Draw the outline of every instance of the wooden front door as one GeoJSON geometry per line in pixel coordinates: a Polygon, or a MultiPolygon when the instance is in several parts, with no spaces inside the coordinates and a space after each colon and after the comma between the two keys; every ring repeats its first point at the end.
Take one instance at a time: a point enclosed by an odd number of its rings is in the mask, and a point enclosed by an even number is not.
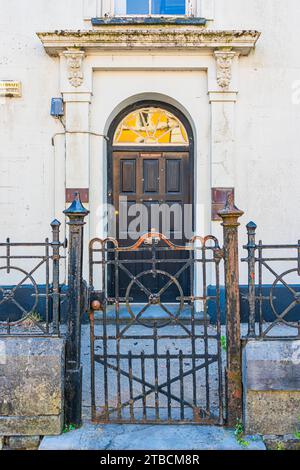
{"type": "MultiPolygon", "coordinates": [[[[153,152],[125,151],[114,151],[113,156],[112,174],[113,190],[112,199],[117,215],[117,236],[120,246],[132,246],[136,240],[136,225],[131,223],[137,216],[136,212],[132,218],[127,212],[126,221],[120,219],[122,212],[121,204],[126,200],[127,210],[134,204],[143,204],[143,226],[146,232],[154,230],[165,235],[164,231],[169,228],[168,238],[177,245],[184,245],[186,242],[184,226],[184,212],[192,202],[192,172],[190,166],[190,157],[189,152],[158,151],[153,152]],[[168,223],[161,214],[153,220],[151,216],[153,205],[159,206],[164,204],[172,208],[175,204],[181,208],[181,227],[177,221],[175,222],[174,214],[171,209],[171,216],[168,223]]],[[[181,265],[176,263],[171,264],[166,262],[161,264],[161,269],[175,275],[181,265]]],[[[176,253],[171,250],[170,254],[166,251],[159,255],[164,259],[188,256],[186,252],[176,253]]],[[[124,296],[128,281],[125,274],[119,280],[120,297],[124,296]]],[[[189,274],[187,269],[180,281],[187,296],[189,274]]],[[[138,275],[143,269],[142,263],[133,263],[131,269],[132,274],[138,275]]],[[[165,301],[174,301],[175,290],[171,286],[166,295],[165,301]]],[[[147,256],[151,254],[129,253],[134,260],[138,256],[147,256]]],[[[134,293],[134,300],[138,301],[141,296],[137,287],[134,293]]],[[[158,290],[160,279],[153,279],[153,284],[158,283],[157,288],[158,290]]],[[[128,257],[128,252],[124,256],[128,257]]]]}

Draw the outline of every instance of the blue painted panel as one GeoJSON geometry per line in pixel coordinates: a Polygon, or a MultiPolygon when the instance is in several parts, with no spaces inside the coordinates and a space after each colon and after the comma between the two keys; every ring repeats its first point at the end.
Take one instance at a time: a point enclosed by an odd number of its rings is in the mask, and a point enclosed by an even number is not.
{"type": "MultiPolygon", "coordinates": [[[[290,292],[283,286],[278,285],[273,290],[273,306],[279,314],[282,313],[292,300],[290,292]]],[[[263,317],[266,322],[273,322],[276,318],[271,306],[269,299],[269,297],[272,286],[267,284],[262,286],[262,295],[265,299],[263,302],[263,317]]],[[[243,323],[248,323],[249,313],[249,304],[245,297],[248,292],[248,285],[240,285],[240,299],[241,321],[243,323]]],[[[294,309],[293,308],[285,318],[286,320],[295,322],[300,320],[300,307],[298,304],[294,309]]],[[[221,317],[222,323],[225,324],[225,287],[220,288],[221,317]]],[[[208,313],[211,319],[212,323],[216,323],[216,306],[214,301],[208,301],[208,313]]],[[[216,296],[216,290],[215,286],[208,286],[208,296],[216,296]]],[[[300,285],[290,285],[296,292],[300,292],[300,285]]],[[[257,315],[256,321],[258,321],[258,303],[256,307],[257,315]]],[[[258,288],[256,294],[258,297],[258,288]]]]}
{"type": "MultiPolygon", "coordinates": [[[[14,298],[26,311],[30,311],[33,307],[35,302],[35,292],[32,285],[22,285],[15,291],[14,298]]],[[[22,316],[22,311],[16,305],[16,304],[10,301],[3,301],[3,291],[0,294],[0,321],[5,321],[9,319],[11,321],[18,321],[22,316]]],[[[35,312],[39,314],[44,321],[46,313],[45,285],[38,285],[38,291],[39,297],[35,312]]],[[[61,321],[65,324],[67,317],[67,310],[68,298],[64,296],[61,302],[61,321]]],[[[16,286],[1,285],[1,288],[5,291],[13,289],[16,286]]],[[[68,289],[66,285],[61,285],[61,293],[66,294],[68,289]]],[[[51,300],[51,296],[49,299],[49,312],[50,314],[52,309],[51,300]]],[[[51,321],[51,315],[48,320],[51,321]]]]}

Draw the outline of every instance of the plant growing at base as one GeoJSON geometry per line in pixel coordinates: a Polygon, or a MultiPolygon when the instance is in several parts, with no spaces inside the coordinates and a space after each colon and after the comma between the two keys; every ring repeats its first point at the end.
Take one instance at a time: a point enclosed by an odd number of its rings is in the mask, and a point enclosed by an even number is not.
{"type": "Polygon", "coordinates": [[[42,320],[41,315],[36,311],[32,311],[24,318],[23,325],[26,328],[31,328],[38,323],[40,323],[42,320]]]}
{"type": "Polygon", "coordinates": [[[68,424],[70,425],[65,425],[65,426],[62,432],[65,433],[76,430],[77,428],[77,426],[73,424],[68,424]]]}
{"type": "Polygon", "coordinates": [[[227,340],[226,336],[221,336],[221,346],[224,352],[225,351],[226,353],[227,349],[227,340]]]}
{"type": "Polygon", "coordinates": [[[295,438],[300,440],[300,429],[299,431],[300,425],[300,415],[298,418],[299,424],[298,428],[295,432],[294,436],[295,438]]]}
{"type": "Polygon", "coordinates": [[[248,447],[250,443],[243,438],[244,434],[244,428],[242,423],[240,419],[238,419],[236,424],[234,433],[237,441],[239,445],[243,447],[248,447]]]}

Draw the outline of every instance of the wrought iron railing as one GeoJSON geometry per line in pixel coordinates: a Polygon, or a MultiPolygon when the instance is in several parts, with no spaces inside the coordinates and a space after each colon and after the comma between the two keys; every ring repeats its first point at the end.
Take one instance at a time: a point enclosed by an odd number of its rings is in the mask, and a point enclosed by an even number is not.
{"type": "Polygon", "coordinates": [[[249,306],[249,315],[248,338],[273,339],[291,339],[300,338],[300,287],[299,283],[300,269],[300,241],[294,244],[264,244],[261,240],[256,244],[256,224],[252,222],[247,224],[248,242],[244,247],[248,252],[248,257],[241,260],[248,263],[248,292],[245,297],[249,306]],[[279,293],[281,286],[283,290],[282,295],[279,293]],[[289,264],[290,268],[286,269],[289,264]]]}
{"type": "MultiPolygon", "coordinates": [[[[145,404],[151,394],[150,410],[156,422],[160,409],[158,399],[163,397],[166,405],[164,419],[184,421],[189,418],[196,422],[223,422],[224,416],[228,426],[234,426],[242,414],[242,397],[239,293],[238,284],[238,220],[243,213],[235,207],[232,197],[228,197],[225,209],[219,212],[223,222],[224,245],[221,250],[215,237],[193,239],[189,246],[177,247],[163,237],[151,233],[131,252],[130,257],[144,244],[149,256],[141,261],[145,276],[157,278],[159,290],[145,289],[141,272],[131,273],[130,265],[138,265],[137,260],[130,258],[126,261],[128,248],[123,250],[108,241],[93,240],[90,245],[90,271],[98,267],[101,273],[95,276],[91,271],[89,287],[83,280],[82,273],[84,224],[88,211],[82,206],[79,194],[75,194],[74,202],[64,211],[69,228],[68,245],[67,293],[63,294],[60,280],[61,266],[67,242],[59,242],[59,221],[52,222],[52,240],[47,239],[40,243],[17,243],[8,239],[0,245],[0,336],[15,335],[35,336],[61,334],[60,317],[60,306],[66,299],[67,323],[65,330],[66,343],[65,396],[65,424],[81,425],[82,368],[80,351],[82,314],[89,309],[91,324],[91,351],[92,369],[96,361],[103,368],[106,379],[102,376],[100,395],[100,402],[103,406],[99,418],[108,421],[113,412],[119,420],[125,406],[129,411],[129,420],[133,422],[132,413],[138,400],[142,403],[142,420],[149,409],[145,404]],[[143,293],[146,297],[146,305],[155,306],[168,303],[162,297],[171,286],[174,290],[171,297],[176,300],[177,311],[164,310],[165,318],[141,318],[145,310],[134,312],[130,306],[131,297],[143,293]],[[225,386],[223,388],[221,318],[219,266],[224,264],[224,276],[226,295],[226,353],[225,386]],[[108,401],[108,368],[117,376],[117,380],[126,381],[126,395],[117,399],[117,408],[108,401]],[[112,303],[116,314],[120,314],[120,303],[125,301],[129,320],[123,327],[116,316],[113,325],[114,331],[108,333],[108,307],[112,303]],[[215,306],[217,325],[209,325],[208,305],[212,302],[215,306]],[[179,334],[160,334],[170,321],[179,330],[179,334]],[[216,291],[211,295],[208,289],[208,272],[215,278],[216,291]],[[143,336],[144,342],[149,340],[144,349],[137,351],[136,336],[143,336]],[[125,350],[120,348],[121,340],[133,340],[134,348],[125,350]],[[128,326],[148,332],[148,337],[135,330],[131,337],[127,336],[128,326]],[[94,323],[94,311],[103,310],[100,324],[94,323]],[[216,384],[211,382],[210,368],[218,369],[216,384]],[[120,274],[127,277],[126,290],[121,291],[120,274]],[[26,293],[26,302],[17,296],[23,288],[26,293]],[[171,250],[173,259],[163,259],[163,254],[171,250]],[[139,357],[141,369],[136,373],[134,365],[139,357]],[[198,388],[193,386],[194,376],[199,374],[198,388]],[[173,345],[175,340],[189,343],[184,349],[181,344],[173,345]],[[139,400],[135,395],[137,385],[142,389],[139,400]],[[17,318],[10,316],[11,308],[18,312],[17,318]],[[159,351],[158,345],[163,339],[167,344],[159,351]],[[98,291],[94,281],[101,279],[101,287],[98,291]],[[163,383],[158,373],[162,370],[166,378],[163,383]],[[162,258],[153,255],[160,247],[162,258]],[[164,270],[164,264],[175,265],[169,270],[164,270]],[[154,364],[154,371],[145,362],[150,360],[154,364]],[[204,345],[203,352],[199,352],[199,341],[204,345]],[[173,416],[172,401],[175,406],[177,417],[173,416]],[[202,318],[197,305],[198,301],[202,307],[202,318]],[[41,316],[39,310],[41,301],[44,308],[41,316]],[[187,389],[181,387],[188,377],[187,389]],[[189,312],[183,317],[184,304],[189,312]],[[112,350],[107,348],[109,342],[113,344],[112,350]],[[216,392],[212,401],[212,386],[216,392]],[[111,275],[111,288],[107,285],[111,275]],[[187,284],[184,280],[185,276],[190,279],[187,284]],[[225,408],[223,403],[226,388],[225,408]],[[162,368],[158,367],[162,358],[162,368]],[[162,248],[161,243],[168,245],[162,248]],[[173,389],[175,383],[178,390],[173,389]]],[[[96,373],[92,370],[92,394],[96,391],[96,373]]],[[[92,398],[93,416],[97,418],[96,411],[96,394],[92,398]]]]}
{"type": "Polygon", "coordinates": [[[52,241],[46,238],[44,242],[28,243],[13,242],[8,238],[0,246],[0,335],[23,335],[28,336],[51,335],[60,335],[60,307],[65,295],[61,293],[60,276],[60,263],[65,257],[61,252],[66,246],[66,242],[60,242],[59,238],[60,222],[55,220],[51,223],[52,235],[52,241]]]}

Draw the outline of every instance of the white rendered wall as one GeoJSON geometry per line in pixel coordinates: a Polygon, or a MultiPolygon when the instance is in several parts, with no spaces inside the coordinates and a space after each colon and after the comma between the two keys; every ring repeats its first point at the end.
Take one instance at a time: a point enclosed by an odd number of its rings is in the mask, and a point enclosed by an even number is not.
{"type": "Polygon", "coordinates": [[[10,236],[15,240],[38,240],[49,234],[49,225],[55,214],[54,206],[53,175],[54,151],[50,141],[54,133],[62,131],[62,126],[50,117],[50,97],[60,96],[59,77],[59,59],[49,57],[45,52],[41,43],[35,33],[39,31],[63,28],[76,29],[85,27],[82,15],[82,0],[13,0],[9,2],[0,0],[0,79],[20,80],[22,84],[22,98],[0,98],[0,206],[5,222],[0,224],[0,239],[10,236]]]}
{"type": "MultiPolygon", "coordinates": [[[[236,193],[237,205],[246,212],[241,221],[241,243],[245,241],[245,232],[244,225],[250,220],[254,220],[258,226],[257,233],[265,243],[296,243],[300,236],[300,214],[297,203],[300,199],[299,171],[300,167],[299,135],[300,123],[300,100],[295,101],[293,87],[299,85],[300,75],[300,56],[298,52],[300,37],[299,23],[300,17],[300,2],[296,0],[288,0],[284,2],[277,0],[215,0],[215,21],[210,25],[217,29],[242,28],[258,29],[262,33],[255,50],[248,57],[240,57],[239,80],[239,91],[237,103],[236,126],[236,193]]],[[[246,276],[243,274],[241,281],[246,283],[246,276]]]]}
{"type": "MultiPolygon", "coordinates": [[[[300,199],[299,170],[299,149],[300,105],[293,102],[293,86],[300,78],[299,32],[300,6],[299,0],[242,0],[214,0],[214,21],[209,21],[209,27],[217,29],[258,29],[262,34],[255,50],[247,57],[239,58],[239,92],[236,104],[235,155],[234,176],[222,162],[219,168],[235,180],[236,204],[246,212],[241,221],[244,226],[252,218],[258,225],[258,234],[267,242],[293,242],[299,239],[300,221],[297,204],[300,199]]],[[[0,0],[0,78],[22,80],[22,98],[0,98],[0,196],[1,212],[4,222],[0,226],[0,239],[10,236],[16,240],[38,240],[49,233],[49,223],[55,217],[63,219],[58,201],[64,196],[64,173],[56,168],[56,176],[61,196],[54,195],[54,150],[51,144],[51,137],[63,128],[49,114],[51,96],[61,96],[59,59],[48,57],[35,33],[38,31],[91,28],[89,21],[84,20],[83,0],[10,0],[0,0]]],[[[100,132],[104,130],[122,103],[126,106],[135,95],[146,98],[155,93],[186,110],[196,131],[197,180],[198,200],[205,203],[206,223],[207,231],[209,227],[211,173],[210,168],[210,107],[207,95],[207,80],[205,71],[108,71],[94,71],[90,129],[100,132]]],[[[103,195],[99,176],[103,175],[105,145],[102,138],[90,137],[90,175],[91,209],[94,214],[103,195]]],[[[162,54],[150,52],[139,58],[142,63],[166,62],[162,54]]],[[[64,138],[59,135],[56,139],[56,161],[59,166],[64,158],[64,138]]],[[[108,56],[116,69],[132,59],[116,54],[108,56]]],[[[90,216],[89,237],[101,231],[96,216],[90,216]]],[[[185,59],[185,51],[172,56],[168,54],[168,61],[172,60],[176,69],[185,59]]],[[[219,235],[221,231],[217,223],[212,223],[212,231],[219,235]]],[[[241,245],[245,240],[245,228],[241,228],[241,245]]],[[[241,281],[246,282],[244,269],[241,281]]],[[[222,139],[222,131],[217,139],[222,139]]]]}

